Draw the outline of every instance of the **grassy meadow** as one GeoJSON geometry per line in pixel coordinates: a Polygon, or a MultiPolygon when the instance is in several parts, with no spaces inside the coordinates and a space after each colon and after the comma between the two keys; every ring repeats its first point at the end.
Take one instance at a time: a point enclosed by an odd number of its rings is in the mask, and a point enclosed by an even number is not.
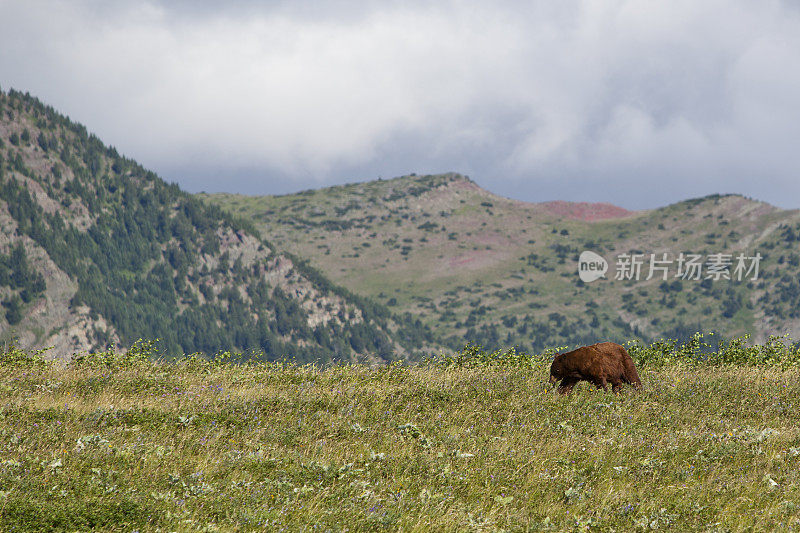
{"type": "Polygon", "coordinates": [[[800,530],[800,385],[797,349],[778,338],[756,347],[741,339],[710,350],[699,336],[688,344],[630,345],[644,384],[643,392],[616,395],[581,384],[571,395],[562,398],[546,385],[551,351],[531,356],[510,351],[487,353],[476,347],[418,365],[302,367],[288,362],[236,364],[229,353],[210,361],[192,357],[169,362],[153,361],[147,344],[126,354],[86,354],[66,364],[10,347],[0,356],[0,529],[4,531],[492,531],[661,530],[746,531],[800,530]]]}

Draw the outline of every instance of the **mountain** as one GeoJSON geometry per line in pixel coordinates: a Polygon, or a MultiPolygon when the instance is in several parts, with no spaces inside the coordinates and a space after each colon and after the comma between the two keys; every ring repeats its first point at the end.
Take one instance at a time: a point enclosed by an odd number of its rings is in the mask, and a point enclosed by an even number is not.
{"type": "Polygon", "coordinates": [[[725,337],[749,333],[761,342],[770,334],[800,335],[800,285],[798,281],[800,214],[736,195],[714,195],[645,211],[629,211],[609,204],[558,202],[528,203],[495,196],[466,177],[454,174],[403,177],[306,191],[291,195],[254,197],[230,194],[201,195],[202,200],[245,217],[270,237],[277,250],[290,250],[354,293],[373,298],[399,312],[417,317],[454,348],[469,339],[490,348],[515,345],[529,350],[608,339],[686,337],[697,331],[714,331],[725,337]],[[586,250],[595,252],[609,263],[606,278],[584,283],[578,276],[578,258],[586,250]],[[708,270],[715,254],[728,254],[727,276],[733,277],[740,252],[747,268],[754,266],[756,254],[760,254],[759,272],[731,281],[708,270]],[[701,279],[676,278],[679,253],[700,255],[701,279]],[[624,253],[643,261],[640,279],[615,279],[626,263],[624,253]],[[666,272],[657,268],[648,281],[651,253],[658,262],[667,253],[666,272]]]}
{"type": "Polygon", "coordinates": [[[180,190],[106,145],[79,125],[28,95],[13,90],[0,96],[0,342],[15,340],[24,347],[53,347],[52,354],[65,357],[76,351],[98,349],[113,343],[130,346],[140,338],[158,340],[166,355],[226,350],[263,351],[268,359],[295,358],[301,361],[362,359],[376,361],[410,357],[419,350],[438,346],[429,330],[409,317],[401,317],[336,285],[294,255],[275,250],[253,226],[180,190]]]}

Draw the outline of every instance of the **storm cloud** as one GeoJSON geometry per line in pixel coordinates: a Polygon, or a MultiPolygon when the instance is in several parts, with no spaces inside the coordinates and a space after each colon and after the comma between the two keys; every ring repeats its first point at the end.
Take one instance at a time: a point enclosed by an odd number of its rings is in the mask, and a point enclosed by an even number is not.
{"type": "Polygon", "coordinates": [[[630,208],[645,208],[716,192],[737,192],[785,207],[800,207],[800,8],[793,2],[729,0],[650,2],[614,1],[400,3],[396,2],[241,2],[237,3],[98,1],[0,1],[0,86],[30,92],[83,124],[105,141],[188,190],[279,193],[344,182],[453,170],[465,173],[493,192],[529,201],[553,200],[608,201],[630,208]]]}

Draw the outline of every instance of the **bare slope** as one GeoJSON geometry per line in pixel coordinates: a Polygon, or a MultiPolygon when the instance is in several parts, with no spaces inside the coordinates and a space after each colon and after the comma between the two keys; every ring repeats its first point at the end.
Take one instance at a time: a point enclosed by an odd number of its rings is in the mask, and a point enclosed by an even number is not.
{"type": "Polygon", "coordinates": [[[205,200],[246,218],[269,235],[277,248],[297,254],[354,292],[371,297],[421,319],[456,345],[470,339],[489,346],[516,344],[528,349],[636,335],[641,337],[684,336],[696,330],[716,331],[728,336],[751,333],[759,340],[770,334],[800,333],[798,264],[795,236],[800,235],[800,214],[734,195],[715,196],[682,202],[656,210],[632,212],[607,204],[556,202],[528,203],[497,197],[458,173],[432,176],[413,176],[307,191],[292,195],[255,197],[227,194],[201,195],[205,200]],[[645,281],[651,253],[676,259],[680,252],[699,254],[730,253],[762,254],[760,278],[754,282],[687,280],[675,278],[678,263],[673,263],[666,282],[658,275],[645,281]],[[591,249],[610,261],[608,278],[584,285],[577,276],[578,254],[591,249]],[[615,260],[621,253],[643,253],[646,264],[640,280],[615,280],[615,260]]]}
{"type": "Polygon", "coordinates": [[[405,356],[433,342],[423,329],[392,317],[389,312],[330,283],[324,276],[284,253],[276,252],[251,226],[197,200],[103,144],[83,128],[24,93],[0,93],[0,303],[0,337],[6,342],[16,337],[25,348],[55,346],[60,354],[103,347],[114,342],[128,347],[139,338],[158,339],[168,353],[228,350],[261,350],[269,358],[386,360],[405,356]]]}

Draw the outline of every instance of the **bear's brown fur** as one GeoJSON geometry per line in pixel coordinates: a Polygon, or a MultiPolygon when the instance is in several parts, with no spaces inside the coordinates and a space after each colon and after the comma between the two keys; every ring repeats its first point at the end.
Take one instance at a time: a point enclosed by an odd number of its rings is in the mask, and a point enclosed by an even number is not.
{"type": "Polygon", "coordinates": [[[569,393],[577,382],[584,380],[591,382],[598,388],[607,389],[607,384],[611,383],[613,392],[618,393],[624,382],[630,384],[638,390],[642,387],[641,381],[632,359],[622,345],[610,342],[603,342],[579,348],[573,351],[556,355],[550,368],[550,384],[554,384],[560,380],[558,392],[562,394],[569,393]]]}

